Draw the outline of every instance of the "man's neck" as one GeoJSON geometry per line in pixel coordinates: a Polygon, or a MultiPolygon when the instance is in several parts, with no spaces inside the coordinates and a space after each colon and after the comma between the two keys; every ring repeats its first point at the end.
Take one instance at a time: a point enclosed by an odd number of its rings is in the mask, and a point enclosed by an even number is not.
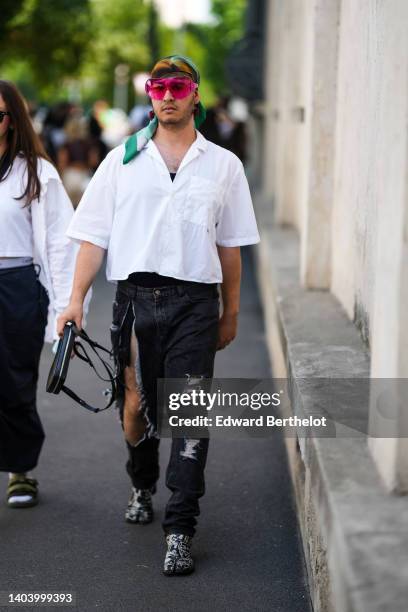
{"type": "Polygon", "coordinates": [[[196,139],[196,133],[193,122],[179,129],[175,129],[176,126],[171,126],[167,127],[160,124],[158,126],[155,134],[153,138],[156,144],[171,147],[188,148],[196,139]]]}

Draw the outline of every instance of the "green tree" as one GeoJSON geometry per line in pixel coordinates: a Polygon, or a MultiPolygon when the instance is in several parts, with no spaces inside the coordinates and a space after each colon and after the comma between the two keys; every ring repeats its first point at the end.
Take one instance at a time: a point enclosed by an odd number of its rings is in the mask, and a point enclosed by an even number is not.
{"type": "MultiPolygon", "coordinates": [[[[86,98],[105,97],[111,102],[114,82],[114,69],[119,64],[128,64],[130,76],[136,72],[146,70],[150,63],[149,36],[151,36],[149,17],[149,6],[142,0],[91,0],[93,32],[92,38],[89,43],[85,59],[81,72],[85,86],[85,94],[86,98]]],[[[128,90],[132,90],[130,83],[128,90]]]]}
{"type": "Polygon", "coordinates": [[[14,17],[18,14],[22,7],[25,0],[2,0],[1,6],[0,17],[0,54],[4,55],[3,54],[6,47],[7,41],[8,31],[9,25],[14,17]]]}
{"type": "Polygon", "coordinates": [[[224,92],[226,88],[225,71],[225,60],[233,45],[236,42],[242,37],[244,29],[244,17],[247,4],[247,0],[212,0],[212,13],[215,18],[215,24],[210,24],[203,26],[190,26],[190,29],[203,46],[204,52],[204,64],[206,77],[211,84],[214,91],[218,93],[224,92]]]}
{"type": "MultiPolygon", "coordinates": [[[[181,31],[174,31],[158,21],[153,0],[1,0],[0,25],[0,59],[2,63],[2,76],[16,81],[26,95],[44,101],[53,102],[79,91],[85,101],[91,102],[101,96],[112,102],[115,67],[119,64],[127,64],[130,77],[136,72],[149,70],[157,57],[173,53],[184,53],[191,56],[200,67],[202,75],[201,92],[204,101],[208,106],[221,93],[225,91],[224,62],[232,46],[242,35],[246,0],[212,0],[212,9],[216,23],[203,25],[187,24],[181,31]]],[[[133,87],[129,80],[130,103],[132,103],[133,87]]]]}
{"type": "Polygon", "coordinates": [[[3,33],[0,46],[2,58],[8,60],[20,60],[29,57],[29,64],[33,79],[39,86],[45,86],[51,82],[55,83],[64,77],[77,74],[90,37],[91,27],[89,0],[13,0],[15,6],[11,9],[9,0],[2,0],[2,12],[1,29],[3,33]],[[3,2],[8,10],[3,14],[3,2]]]}

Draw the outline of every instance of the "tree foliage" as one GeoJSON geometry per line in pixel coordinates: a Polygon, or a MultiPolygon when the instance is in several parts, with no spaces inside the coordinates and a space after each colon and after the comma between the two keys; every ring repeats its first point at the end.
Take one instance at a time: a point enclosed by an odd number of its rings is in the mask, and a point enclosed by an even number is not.
{"type": "Polygon", "coordinates": [[[112,100],[115,67],[119,64],[129,65],[129,74],[148,70],[159,55],[181,52],[191,56],[200,67],[203,76],[201,91],[207,102],[211,102],[225,88],[224,61],[231,47],[242,35],[244,10],[247,0],[212,0],[212,11],[216,21],[212,24],[200,25],[187,24],[184,28],[174,31],[158,21],[153,0],[1,0],[0,25],[0,57],[2,64],[2,76],[16,81],[27,95],[51,102],[69,94],[70,83],[80,90],[83,99],[90,101],[100,96],[112,100]]]}
{"type": "Polygon", "coordinates": [[[244,16],[247,3],[247,0],[212,0],[212,12],[216,20],[215,25],[200,26],[203,30],[201,37],[205,36],[206,41],[204,46],[205,52],[205,60],[206,76],[212,84],[215,90],[219,93],[224,91],[226,87],[225,70],[225,60],[234,43],[238,41],[243,34],[244,26],[244,16]]]}
{"type": "Polygon", "coordinates": [[[57,81],[63,77],[77,75],[91,34],[91,25],[89,0],[13,0],[14,7],[7,10],[5,15],[3,8],[3,4],[8,5],[12,2],[2,0],[2,15],[1,27],[3,34],[1,41],[1,53],[3,58],[12,60],[29,58],[30,70],[36,83],[41,86],[53,81],[57,81]]]}
{"type": "Polygon", "coordinates": [[[3,54],[6,47],[8,31],[9,25],[14,17],[19,13],[23,5],[24,0],[2,0],[1,6],[0,17],[0,53],[3,54]]]}
{"type": "Polygon", "coordinates": [[[125,64],[129,66],[129,75],[145,69],[149,65],[150,57],[148,42],[149,30],[148,5],[141,0],[91,0],[93,20],[93,36],[89,43],[83,64],[81,74],[88,86],[89,91],[85,93],[86,97],[103,97],[111,100],[113,88],[115,67],[119,64],[125,64]]]}

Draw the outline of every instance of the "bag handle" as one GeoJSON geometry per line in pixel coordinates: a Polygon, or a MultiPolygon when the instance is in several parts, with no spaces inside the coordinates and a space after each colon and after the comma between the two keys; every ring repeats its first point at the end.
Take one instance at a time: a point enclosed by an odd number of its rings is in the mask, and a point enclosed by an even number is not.
{"type": "Polygon", "coordinates": [[[104,392],[105,395],[110,395],[110,399],[107,405],[102,408],[98,408],[91,405],[80,397],[68,387],[64,385],[61,386],[61,390],[72,399],[86,409],[95,413],[103,411],[109,408],[115,401],[117,393],[117,377],[114,373],[112,368],[99,354],[97,350],[98,349],[106,353],[110,356],[113,354],[107,349],[90,338],[84,330],[79,330],[73,322],[69,322],[75,335],[87,343],[102,365],[107,374],[108,378],[102,377],[96,368],[88,352],[82,343],[75,339],[73,346],[73,351],[78,358],[90,365],[95,372],[99,379],[105,382],[109,382],[111,388],[104,392]]]}

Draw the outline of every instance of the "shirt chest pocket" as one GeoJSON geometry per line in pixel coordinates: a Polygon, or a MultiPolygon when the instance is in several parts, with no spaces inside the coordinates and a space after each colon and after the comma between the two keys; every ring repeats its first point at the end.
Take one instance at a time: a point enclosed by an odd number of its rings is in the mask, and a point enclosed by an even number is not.
{"type": "Polygon", "coordinates": [[[215,224],[216,211],[220,201],[220,192],[219,185],[214,181],[199,176],[193,175],[190,179],[184,204],[183,211],[183,220],[193,224],[208,227],[215,224]]]}

